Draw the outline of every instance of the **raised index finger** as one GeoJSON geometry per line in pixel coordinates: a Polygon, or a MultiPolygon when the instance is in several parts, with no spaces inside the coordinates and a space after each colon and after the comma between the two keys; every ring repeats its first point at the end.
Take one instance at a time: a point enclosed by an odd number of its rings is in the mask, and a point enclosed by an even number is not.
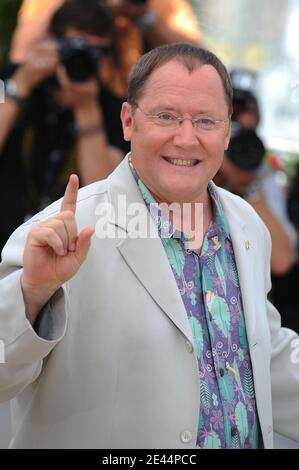
{"type": "Polygon", "coordinates": [[[67,210],[72,211],[74,215],[76,211],[77,193],[78,195],[79,181],[78,176],[74,174],[73,173],[70,177],[62,200],[60,212],[67,211],[67,210]]]}

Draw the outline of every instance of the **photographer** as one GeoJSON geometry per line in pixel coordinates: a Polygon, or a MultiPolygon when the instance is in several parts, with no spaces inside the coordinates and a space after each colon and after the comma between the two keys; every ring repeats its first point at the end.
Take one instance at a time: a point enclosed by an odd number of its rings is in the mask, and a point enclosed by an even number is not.
{"type": "Polygon", "coordinates": [[[190,6],[183,0],[166,0],[162,1],[152,0],[106,0],[107,5],[111,10],[116,19],[117,23],[122,24],[125,18],[131,22],[141,32],[143,43],[143,49],[146,51],[154,47],[169,43],[180,42],[189,42],[198,45],[201,39],[196,21],[192,14],[190,6]]]}
{"type": "MultiPolygon", "coordinates": [[[[271,278],[272,284],[271,298],[274,304],[280,311],[282,318],[282,324],[287,327],[299,332],[299,319],[298,315],[299,301],[298,289],[299,271],[298,255],[296,253],[298,249],[298,235],[287,212],[287,205],[286,196],[282,187],[277,183],[276,172],[264,157],[262,162],[257,169],[253,184],[248,186],[247,191],[248,196],[247,200],[255,209],[267,226],[271,234],[272,242],[271,278]]],[[[233,117],[236,125],[246,129],[251,129],[255,132],[260,120],[260,115],[258,102],[252,91],[235,88],[233,103],[234,112],[233,117]]]]}
{"type": "Polygon", "coordinates": [[[253,129],[248,129],[239,127],[235,132],[231,139],[230,144],[224,157],[223,163],[217,176],[216,182],[220,185],[244,198],[256,211],[266,225],[271,234],[272,244],[271,267],[272,274],[281,276],[288,272],[294,262],[294,249],[285,226],[282,222],[272,210],[265,194],[263,180],[263,162],[266,150],[262,142],[253,129]]]}
{"type": "Polygon", "coordinates": [[[53,16],[50,27],[51,39],[41,40],[31,51],[26,61],[19,68],[9,64],[0,76],[6,78],[6,103],[0,106],[0,180],[2,193],[1,202],[6,217],[1,219],[1,230],[0,249],[15,228],[27,215],[35,212],[45,205],[61,195],[61,190],[69,173],[74,170],[79,172],[82,185],[105,178],[121,160],[127,148],[123,140],[119,115],[122,99],[112,94],[105,85],[110,69],[116,64],[114,23],[107,10],[94,1],[77,1],[67,2],[53,16]],[[85,76],[80,75],[82,70],[89,73],[85,76]]]}
{"type": "MultiPolygon", "coordinates": [[[[187,0],[102,0],[102,4],[106,5],[112,13],[115,19],[117,35],[117,46],[128,76],[130,68],[143,52],[162,44],[177,42],[190,42],[198,45],[203,39],[197,21],[187,0]]],[[[38,0],[23,0],[22,7],[20,11],[18,24],[13,38],[10,56],[13,63],[20,63],[25,60],[30,49],[44,34],[48,27],[49,19],[55,10],[62,5],[63,0],[49,0],[45,3],[38,0]]]]}

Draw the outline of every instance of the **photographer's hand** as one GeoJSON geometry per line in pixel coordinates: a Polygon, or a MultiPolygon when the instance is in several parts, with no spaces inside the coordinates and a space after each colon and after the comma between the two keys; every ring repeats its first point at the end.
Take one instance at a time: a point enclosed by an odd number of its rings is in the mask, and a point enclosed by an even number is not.
{"type": "Polygon", "coordinates": [[[91,110],[98,109],[98,96],[100,92],[100,88],[95,77],[83,83],[71,81],[68,76],[63,65],[59,65],[56,71],[56,75],[60,85],[60,89],[58,93],[58,97],[59,103],[65,107],[73,109],[74,113],[82,113],[88,116],[91,110]]]}
{"type": "MultiPolygon", "coordinates": [[[[179,2],[167,2],[168,7],[166,10],[166,14],[162,16],[156,12],[154,8],[151,8],[151,2],[148,0],[138,2],[133,0],[108,0],[107,5],[115,16],[121,15],[130,18],[140,30],[148,43],[152,47],[156,47],[164,44],[180,42],[184,42],[193,43],[198,46],[200,42],[201,37],[195,17],[189,4],[183,0],[179,2]]],[[[162,3],[166,0],[161,0],[162,3]]]]}
{"type": "Polygon", "coordinates": [[[59,101],[69,107],[73,108],[78,141],[78,159],[77,163],[81,182],[84,185],[106,178],[120,162],[124,156],[122,152],[118,149],[109,145],[105,130],[103,123],[103,116],[98,97],[100,90],[96,79],[89,80],[88,82],[80,83],[70,81],[63,66],[59,66],[57,70],[57,75],[61,89],[59,93],[59,101]]]}
{"type": "Polygon", "coordinates": [[[56,67],[58,63],[58,50],[55,43],[48,41],[43,41],[36,46],[31,52],[27,60],[16,71],[10,78],[15,83],[18,100],[7,97],[5,103],[1,104],[0,111],[0,120],[1,124],[0,129],[0,152],[5,144],[8,136],[12,129],[21,111],[20,103],[24,100],[29,97],[34,87],[38,85],[43,79],[52,74],[54,75],[56,67]]]}
{"type": "Polygon", "coordinates": [[[17,86],[18,94],[21,98],[25,98],[29,96],[33,89],[47,77],[55,74],[56,68],[59,62],[59,50],[57,45],[54,41],[44,40],[35,46],[30,53],[27,59],[17,70],[12,77],[17,86]]]}
{"type": "Polygon", "coordinates": [[[119,15],[126,16],[134,20],[135,20],[145,14],[149,9],[148,5],[148,1],[137,3],[132,2],[129,0],[107,0],[107,5],[115,16],[119,15]]]}

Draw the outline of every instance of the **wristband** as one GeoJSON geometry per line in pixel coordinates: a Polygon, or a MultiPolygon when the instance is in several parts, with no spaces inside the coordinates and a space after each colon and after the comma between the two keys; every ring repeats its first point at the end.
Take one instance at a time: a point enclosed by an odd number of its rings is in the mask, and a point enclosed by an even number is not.
{"type": "Polygon", "coordinates": [[[92,127],[84,128],[80,128],[76,127],[75,130],[75,134],[79,137],[83,137],[90,136],[99,132],[105,131],[104,130],[104,125],[101,123],[97,125],[92,127]]]}
{"type": "Polygon", "coordinates": [[[5,82],[4,86],[5,90],[5,96],[6,96],[10,98],[20,107],[21,107],[26,103],[27,99],[28,98],[21,97],[18,92],[17,84],[16,84],[15,80],[11,79],[7,79],[5,82]]]}

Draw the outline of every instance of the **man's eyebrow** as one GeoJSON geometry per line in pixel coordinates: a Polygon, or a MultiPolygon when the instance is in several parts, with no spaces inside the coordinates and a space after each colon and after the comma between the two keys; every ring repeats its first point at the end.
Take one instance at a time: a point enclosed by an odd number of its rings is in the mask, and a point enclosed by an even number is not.
{"type": "Polygon", "coordinates": [[[175,109],[173,106],[169,105],[164,105],[159,104],[159,105],[153,107],[152,110],[152,111],[156,112],[159,111],[172,111],[177,113],[176,107],[175,109]]]}
{"type": "MultiPolygon", "coordinates": [[[[167,111],[173,112],[177,114],[181,114],[177,109],[171,105],[166,105],[160,104],[156,106],[155,105],[152,109],[151,107],[151,112],[156,113],[156,112],[167,111]]],[[[204,110],[194,111],[196,112],[192,113],[192,116],[204,116],[202,115],[210,116],[214,114],[211,110],[203,109],[204,110]]]]}

